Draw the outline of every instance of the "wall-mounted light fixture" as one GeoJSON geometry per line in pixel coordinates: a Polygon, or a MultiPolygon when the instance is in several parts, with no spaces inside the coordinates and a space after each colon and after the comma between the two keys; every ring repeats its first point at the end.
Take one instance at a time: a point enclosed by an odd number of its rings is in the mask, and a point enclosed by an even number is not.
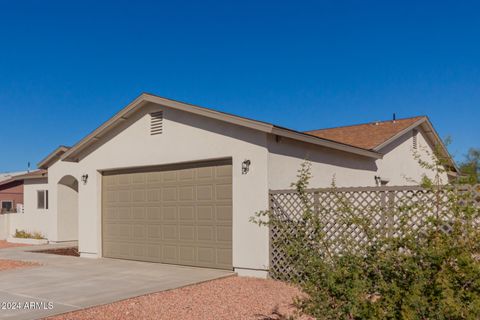
{"type": "Polygon", "coordinates": [[[390,180],[386,178],[384,178],[380,176],[375,176],[375,181],[377,186],[386,186],[389,182],[390,180]]]}
{"type": "Polygon", "coordinates": [[[249,170],[251,164],[251,161],[249,160],[244,160],[242,163],[242,174],[246,174],[250,171],[249,170]]]}
{"type": "Polygon", "coordinates": [[[88,178],[88,174],[83,174],[81,178],[81,181],[84,183],[82,184],[87,184],[88,178]]]}

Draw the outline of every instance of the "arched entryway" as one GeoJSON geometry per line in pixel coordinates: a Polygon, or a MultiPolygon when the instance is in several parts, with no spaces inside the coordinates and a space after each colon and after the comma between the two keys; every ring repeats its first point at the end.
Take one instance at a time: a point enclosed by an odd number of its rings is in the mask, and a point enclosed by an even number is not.
{"type": "Polygon", "coordinates": [[[57,187],[57,204],[58,238],[59,241],[63,241],[78,240],[78,181],[75,177],[68,175],[59,180],[57,187]]]}

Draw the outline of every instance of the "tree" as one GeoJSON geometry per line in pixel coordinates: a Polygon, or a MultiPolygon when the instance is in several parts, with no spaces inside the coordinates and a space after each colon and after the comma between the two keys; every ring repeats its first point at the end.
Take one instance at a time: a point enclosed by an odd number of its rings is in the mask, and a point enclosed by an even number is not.
{"type": "Polygon", "coordinates": [[[470,148],[466,156],[465,157],[465,161],[460,164],[460,170],[463,176],[462,178],[462,182],[467,183],[475,184],[480,182],[480,149],[476,148],[470,148]]]}

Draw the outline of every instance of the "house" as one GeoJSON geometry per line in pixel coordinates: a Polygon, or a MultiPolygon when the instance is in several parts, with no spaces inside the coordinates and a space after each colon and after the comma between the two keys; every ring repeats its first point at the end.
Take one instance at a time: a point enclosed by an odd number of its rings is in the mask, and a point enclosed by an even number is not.
{"type": "Polygon", "coordinates": [[[25,195],[33,214],[43,216],[48,239],[53,242],[78,239],[81,256],[94,258],[105,257],[235,270],[241,275],[265,276],[269,261],[269,231],[248,221],[255,212],[268,208],[268,190],[290,188],[291,182],[296,180],[297,170],[306,158],[312,163],[312,187],[330,186],[333,176],[338,186],[362,186],[412,184],[405,176],[420,180],[427,171],[419,166],[412,153],[415,149],[424,156],[436,149],[449,160],[443,179],[455,177],[456,167],[428,119],[421,117],[332,129],[301,132],[149,94],[142,94],[110,119],[72,147],[59,147],[38,164],[39,168],[48,172],[48,178],[37,179],[30,193],[25,195]],[[46,202],[49,208],[38,211],[46,202]]]}
{"type": "Polygon", "coordinates": [[[24,177],[29,177],[28,171],[23,172],[19,172],[5,173],[0,174],[0,213],[8,213],[20,211],[23,211],[24,197],[24,187],[25,181],[24,177]]]}

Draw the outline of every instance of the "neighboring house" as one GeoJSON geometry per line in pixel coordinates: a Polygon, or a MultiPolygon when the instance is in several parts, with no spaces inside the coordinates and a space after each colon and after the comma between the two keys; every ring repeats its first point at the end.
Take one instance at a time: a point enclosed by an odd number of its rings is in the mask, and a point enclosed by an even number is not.
{"type": "MultiPolygon", "coordinates": [[[[290,188],[290,183],[296,180],[297,170],[306,158],[312,163],[312,187],[328,187],[334,176],[337,186],[371,186],[379,184],[396,185],[413,183],[405,180],[405,176],[418,180],[428,172],[421,168],[413,157],[413,149],[436,149],[450,160],[447,168],[451,177],[455,175],[455,165],[427,118],[423,117],[333,129],[301,132],[148,94],[142,94],[108,121],[72,147],[60,147],[38,164],[40,168],[48,171],[48,181],[36,186],[48,191],[49,205],[45,213],[49,240],[54,241],[79,240],[79,249],[82,257],[106,257],[228,269],[233,269],[241,275],[265,276],[269,261],[269,232],[267,228],[260,228],[249,221],[256,211],[268,209],[268,190],[290,188]]],[[[38,195],[32,192],[26,202],[39,202],[38,195]]]]}
{"type": "Polygon", "coordinates": [[[19,210],[3,210],[3,214],[0,215],[0,239],[5,239],[15,234],[15,230],[23,230],[29,232],[38,232],[43,235],[48,235],[50,227],[52,224],[47,214],[49,201],[48,196],[48,183],[46,170],[37,170],[27,173],[20,173],[13,175],[8,179],[0,182],[0,199],[13,199],[9,196],[1,195],[7,189],[9,194],[15,193],[16,196],[13,207],[19,210]]]}
{"type": "Polygon", "coordinates": [[[20,212],[24,202],[24,185],[25,181],[24,177],[29,172],[25,171],[26,172],[2,173],[0,175],[0,213],[6,213],[17,212],[18,208],[20,208],[20,212]]]}

